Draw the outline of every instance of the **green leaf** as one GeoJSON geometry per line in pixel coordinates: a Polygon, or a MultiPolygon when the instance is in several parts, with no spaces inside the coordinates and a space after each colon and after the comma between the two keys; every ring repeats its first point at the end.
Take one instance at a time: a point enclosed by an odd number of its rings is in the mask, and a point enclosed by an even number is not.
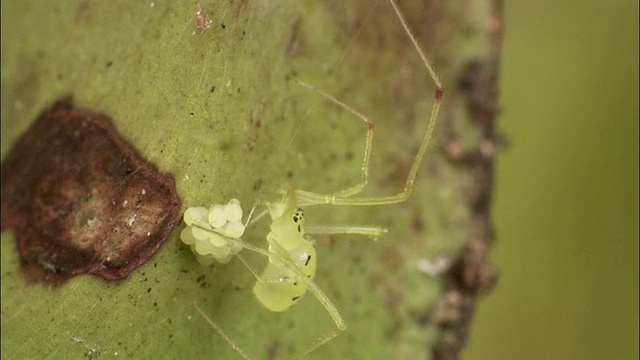
{"type": "MultiPolygon", "coordinates": [[[[271,190],[290,185],[300,189],[328,193],[348,187],[358,180],[367,128],[359,119],[292,81],[297,78],[327,91],[372,118],[376,128],[368,196],[399,193],[428,120],[435,87],[389,5],[383,2],[371,10],[369,3],[270,1],[201,3],[203,11],[212,21],[211,27],[195,34],[196,3],[166,1],[130,2],[117,1],[41,2],[2,1],[2,156],[43,109],[66,94],[72,94],[78,107],[87,107],[109,114],[120,131],[150,160],[174,175],[184,207],[222,203],[236,197],[245,205],[273,196],[271,190]]],[[[111,283],[91,276],[79,276],[58,287],[28,283],[22,275],[12,232],[2,232],[2,354],[8,358],[74,359],[79,358],[240,358],[192,306],[195,302],[237,343],[254,358],[284,358],[334,328],[330,317],[313,296],[308,295],[286,313],[272,313],[262,307],[250,292],[255,279],[238,260],[204,269],[179,239],[180,225],[159,252],[126,280],[111,283]]],[[[308,224],[375,225],[389,228],[389,233],[377,241],[359,236],[318,237],[318,284],[343,314],[349,326],[343,334],[311,355],[316,358],[387,359],[427,358],[438,329],[428,318],[433,301],[441,292],[440,282],[419,271],[418,262],[442,254],[452,255],[468,234],[469,218],[464,187],[469,175],[442,158],[437,135],[419,172],[414,195],[404,204],[376,207],[317,207],[304,212],[308,224]]],[[[403,9],[445,82],[445,89],[454,82],[443,44],[454,39],[421,34],[419,4],[409,4],[403,9]]],[[[439,128],[464,127],[465,108],[446,95],[439,128]]],[[[265,219],[243,237],[262,247],[269,223],[265,219]]],[[[260,270],[266,259],[247,255],[250,262],[260,270]]],[[[479,136],[472,131],[463,134],[473,142],[479,136]]]]}

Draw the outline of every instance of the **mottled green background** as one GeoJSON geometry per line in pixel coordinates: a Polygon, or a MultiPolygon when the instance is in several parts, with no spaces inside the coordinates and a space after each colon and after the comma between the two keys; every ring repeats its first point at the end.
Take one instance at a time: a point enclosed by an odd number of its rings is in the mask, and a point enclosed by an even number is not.
{"type": "Polygon", "coordinates": [[[491,259],[501,272],[499,286],[480,304],[465,359],[631,359],[638,356],[638,2],[631,0],[612,1],[509,1],[505,3],[505,33],[502,64],[500,126],[512,144],[499,156],[494,213],[498,239],[491,259]]]}

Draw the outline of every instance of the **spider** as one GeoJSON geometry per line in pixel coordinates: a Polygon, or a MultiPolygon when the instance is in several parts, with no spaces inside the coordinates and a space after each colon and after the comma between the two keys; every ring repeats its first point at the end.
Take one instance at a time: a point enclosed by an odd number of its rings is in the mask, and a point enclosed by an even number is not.
{"type": "MultiPolygon", "coordinates": [[[[334,329],[316,339],[294,357],[298,358],[305,356],[333,339],[347,328],[346,322],[333,303],[314,281],[317,263],[316,252],[309,234],[358,234],[376,238],[385,234],[387,229],[379,227],[349,226],[307,226],[303,211],[305,207],[317,205],[350,206],[375,206],[399,203],[407,200],[413,191],[416,175],[432,137],[443,96],[442,85],[431,64],[419,46],[394,0],[389,0],[403,27],[421,59],[436,87],[433,105],[426,129],[404,185],[403,190],[395,195],[363,197],[357,196],[367,185],[374,130],[373,123],[364,115],[325,92],[299,80],[299,84],[319,94],[360,119],[366,124],[367,133],[359,183],[335,193],[323,194],[289,188],[280,191],[282,196],[280,200],[262,202],[253,207],[247,219],[242,223],[243,212],[238,200],[232,199],[226,204],[212,205],[209,209],[202,207],[193,207],[185,210],[184,219],[187,226],[181,233],[181,240],[191,246],[201,263],[227,262],[236,255],[257,279],[252,292],[267,309],[276,312],[286,311],[308,291],[314,295],[327,311],[335,324],[334,329]],[[257,205],[267,208],[258,218],[267,213],[271,219],[270,230],[266,237],[268,248],[264,249],[247,242],[241,238],[246,227],[252,222],[251,217],[257,205]],[[255,252],[269,258],[266,267],[260,272],[256,271],[239,253],[244,249],[255,252]]],[[[213,321],[194,303],[195,308],[244,359],[249,359],[248,355],[213,321]]]]}

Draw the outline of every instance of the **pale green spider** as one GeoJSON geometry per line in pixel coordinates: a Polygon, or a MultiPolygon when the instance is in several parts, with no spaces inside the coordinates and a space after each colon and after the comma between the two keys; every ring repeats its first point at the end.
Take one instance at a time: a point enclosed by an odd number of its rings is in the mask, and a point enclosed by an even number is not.
{"type": "MultiPolygon", "coordinates": [[[[317,92],[329,100],[358,117],[368,125],[360,183],[330,195],[291,189],[283,190],[281,201],[263,202],[272,221],[267,237],[268,249],[261,248],[240,239],[250,218],[242,222],[242,210],[238,201],[234,199],[225,205],[215,205],[208,209],[201,207],[187,209],[183,217],[188,227],[181,233],[181,240],[190,245],[202,263],[227,262],[236,254],[257,279],[252,292],[267,309],[274,311],[285,311],[299,300],[308,290],[319,300],[334,321],[336,328],[315,340],[295,357],[303,357],[330,341],[347,328],[346,323],[339,311],[314,281],[316,269],[316,254],[312,241],[305,234],[359,234],[376,238],[386,233],[386,229],[375,227],[343,226],[329,227],[318,227],[306,226],[302,208],[315,205],[362,206],[386,205],[403,202],[411,195],[417,172],[427,149],[434,130],[443,95],[442,85],[432,66],[420,48],[394,0],[389,0],[409,37],[436,86],[433,106],[426,130],[405,182],[404,188],[399,194],[379,197],[354,197],[367,185],[373,135],[373,123],[365,116],[325,92],[305,83],[300,84],[317,92]],[[269,260],[261,274],[257,272],[238,254],[243,248],[266,256],[269,260]]],[[[244,359],[250,359],[230,337],[198,307],[194,305],[197,310],[244,359]]]]}

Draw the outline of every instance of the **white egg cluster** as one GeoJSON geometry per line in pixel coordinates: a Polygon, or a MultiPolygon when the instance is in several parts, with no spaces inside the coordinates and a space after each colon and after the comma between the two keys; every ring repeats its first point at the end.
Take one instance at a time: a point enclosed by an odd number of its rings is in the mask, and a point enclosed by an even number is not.
{"type": "Polygon", "coordinates": [[[237,199],[232,199],[226,204],[214,204],[208,208],[202,207],[191,207],[186,210],[183,217],[187,227],[181,231],[180,237],[183,242],[191,247],[192,251],[196,254],[199,262],[204,265],[209,265],[216,261],[222,263],[226,263],[242,249],[241,241],[233,241],[233,239],[238,239],[243,235],[246,224],[242,223],[243,211],[237,199]]]}

